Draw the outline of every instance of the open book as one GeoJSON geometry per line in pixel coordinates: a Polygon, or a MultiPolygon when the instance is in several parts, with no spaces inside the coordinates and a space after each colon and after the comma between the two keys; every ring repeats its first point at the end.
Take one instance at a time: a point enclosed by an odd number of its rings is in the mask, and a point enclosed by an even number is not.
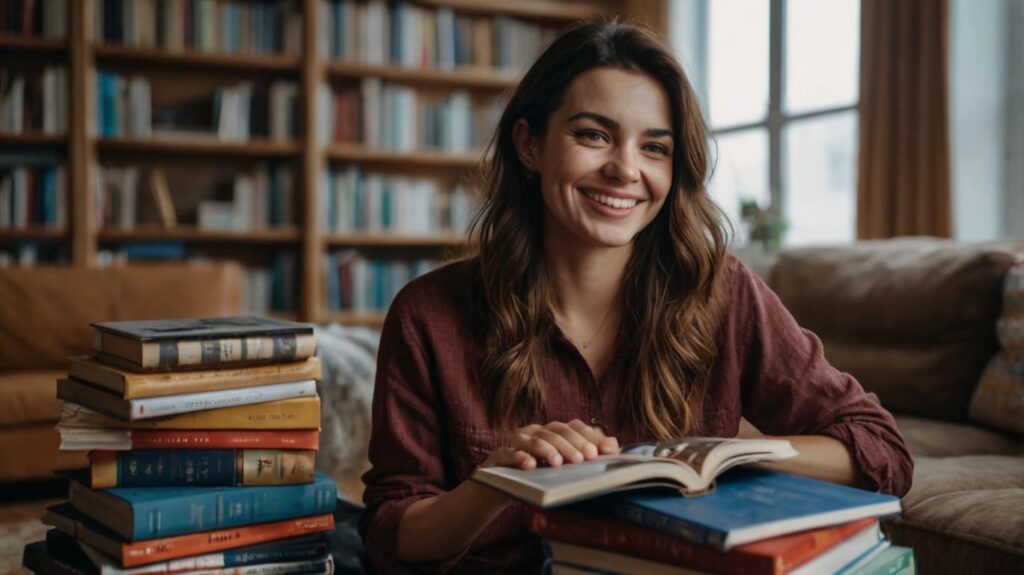
{"type": "Polygon", "coordinates": [[[797,452],[788,441],[763,439],[689,438],[674,443],[643,443],[625,447],[616,455],[602,456],[586,462],[526,470],[503,467],[480,468],[473,473],[472,479],[539,507],[550,507],[585,499],[615,491],[658,486],[676,487],[684,495],[697,495],[711,491],[716,476],[736,465],[780,460],[795,456],[797,452]]]}

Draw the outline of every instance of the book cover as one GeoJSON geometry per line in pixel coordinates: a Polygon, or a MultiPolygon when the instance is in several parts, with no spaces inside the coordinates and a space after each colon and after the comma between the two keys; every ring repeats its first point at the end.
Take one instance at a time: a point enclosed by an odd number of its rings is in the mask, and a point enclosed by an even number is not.
{"type": "Polygon", "coordinates": [[[123,451],[149,449],[266,449],[319,450],[319,430],[313,429],[287,430],[142,430],[103,428],[58,428],[61,438],[60,450],[77,451],[123,451]]]}
{"type": "Polygon", "coordinates": [[[740,467],[720,476],[715,491],[701,497],[680,497],[678,492],[662,489],[629,491],[608,496],[597,503],[617,517],[698,543],[725,549],[771,537],[853,521],[867,517],[882,517],[899,514],[901,510],[899,498],[794,475],[740,467]]]}
{"type": "Polygon", "coordinates": [[[234,430],[316,429],[320,427],[320,400],[318,396],[313,396],[247,405],[220,408],[150,419],[128,420],[112,417],[73,402],[65,401],[57,428],[62,437],[66,434],[71,436],[84,430],[99,428],[136,430],[141,429],[234,430]]]}
{"type": "Polygon", "coordinates": [[[332,530],[334,526],[333,514],[328,513],[245,526],[212,530],[175,536],[162,537],[138,541],[127,541],[111,530],[98,523],[66,504],[59,504],[48,508],[42,523],[52,526],[116,559],[123,568],[133,567],[232,549],[245,546],[332,530]]]}
{"type": "Polygon", "coordinates": [[[70,357],[68,375],[72,378],[92,384],[119,395],[124,399],[135,399],[260,386],[321,378],[322,368],[319,358],[313,357],[302,361],[242,367],[169,372],[141,373],[107,364],[88,356],[70,357]]]}
{"type": "Polygon", "coordinates": [[[551,510],[532,509],[529,525],[531,532],[548,539],[571,544],[604,549],[683,567],[728,575],[781,575],[790,572],[878,522],[869,518],[836,526],[800,532],[746,544],[726,552],[713,547],[697,544],[669,534],[604,515],[588,503],[581,503],[568,508],[551,510]]]}
{"type": "Polygon", "coordinates": [[[737,439],[696,437],[668,443],[645,443],[624,447],[618,455],[603,456],[590,461],[559,467],[544,467],[528,470],[504,467],[479,468],[472,474],[472,479],[539,507],[549,507],[585,499],[627,487],[634,489],[657,486],[674,487],[679,494],[696,495],[710,490],[717,475],[734,466],[757,462],[780,460],[795,456],[796,452],[788,441],[763,439],[737,439]]]}
{"type": "Polygon", "coordinates": [[[915,575],[917,571],[915,556],[913,549],[901,546],[890,545],[868,561],[845,574],[846,575],[915,575]]]}
{"type": "Polygon", "coordinates": [[[287,485],[310,483],[314,480],[315,452],[311,450],[211,449],[199,449],[183,450],[94,451],[90,454],[91,488],[96,489],[119,487],[229,486],[287,485]]]}
{"type": "Polygon", "coordinates": [[[118,358],[130,368],[141,371],[154,370],[193,369],[212,366],[291,361],[296,361],[316,355],[316,343],[311,324],[306,324],[256,316],[235,316],[231,317],[170,320],[108,322],[93,324],[95,330],[94,349],[100,359],[118,358]]]}
{"type": "Polygon", "coordinates": [[[336,503],[337,488],[334,479],[322,473],[316,473],[314,482],[309,484],[242,487],[165,487],[90,489],[88,474],[69,472],[69,505],[128,540],[135,541],[281,520],[332,512],[336,503]]]}
{"type": "Polygon", "coordinates": [[[299,397],[310,397],[316,395],[316,380],[310,380],[214,391],[126,400],[102,388],[74,379],[62,379],[57,381],[57,398],[85,406],[117,418],[129,420],[149,419],[171,415],[235,406],[255,404],[299,397]]]}

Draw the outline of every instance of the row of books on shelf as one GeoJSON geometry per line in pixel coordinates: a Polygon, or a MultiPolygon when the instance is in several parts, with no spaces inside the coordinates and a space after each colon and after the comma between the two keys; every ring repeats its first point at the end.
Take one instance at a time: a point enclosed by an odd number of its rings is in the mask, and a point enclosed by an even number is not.
{"type": "Polygon", "coordinates": [[[359,143],[369,148],[408,151],[419,149],[435,149],[456,153],[464,153],[481,148],[487,144],[500,118],[504,103],[500,97],[472,98],[468,92],[458,89],[442,97],[427,94],[410,87],[382,82],[379,78],[369,77],[363,79],[358,87],[342,88],[332,93],[324,85],[318,95],[318,116],[326,121],[320,123],[327,128],[320,132],[320,142],[359,143]]]}
{"type": "Polygon", "coordinates": [[[443,193],[437,179],[394,176],[363,172],[358,166],[349,166],[344,169],[326,172],[321,188],[321,204],[322,224],[327,231],[348,233],[361,232],[377,232],[407,234],[464,234],[468,228],[474,207],[474,196],[461,185],[456,185],[447,193],[443,193]]]}
{"type": "Polygon", "coordinates": [[[295,0],[284,0],[255,2],[234,0],[95,0],[94,37],[108,43],[134,47],[157,48],[174,51],[193,51],[206,53],[253,54],[298,54],[301,49],[302,15],[295,0]]]}
{"type": "Polygon", "coordinates": [[[423,259],[411,260],[397,260],[369,259],[354,250],[344,250],[325,254],[323,260],[326,301],[328,309],[333,312],[348,311],[357,313],[386,311],[398,291],[413,279],[435,268],[438,262],[423,259]]]}
{"type": "Polygon", "coordinates": [[[22,267],[28,267],[43,263],[59,263],[67,260],[67,253],[65,247],[57,243],[30,241],[19,241],[12,244],[0,244],[0,268],[17,266],[22,267]]]}
{"type": "Polygon", "coordinates": [[[277,141],[293,140],[298,134],[298,87],[296,83],[282,80],[267,82],[242,82],[236,85],[218,88],[211,94],[173,102],[157,101],[153,99],[150,80],[143,76],[127,77],[99,70],[96,75],[96,133],[102,137],[144,137],[206,139],[229,141],[246,141],[252,138],[267,138],[277,141]]]}
{"type": "Polygon", "coordinates": [[[65,402],[58,427],[63,450],[89,451],[89,467],[64,473],[69,478],[68,501],[49,507],[43,522],[52,527],[45,540],[26,547],[24,564],[31,571],[53,573],[196,573],[227,566],[234,573],[332,573],[334,567],[324,534],[333,528],[338,489],[333,478],[315,471],[321,413],[316,381],[322,376],[312,326],[251,316],[96,324],[93,355],[70,358],[68,374],[57,381],[57,396],[65,402]]]}
{"type": "Polygon", "coordinates": [[[67,180],[65,165],[0,167],[0,230],[13,228],[42,227],[64,228],[67,223],[67,180]]]}
{"type": "Polygon", "coordinates": [[[828,574],[850,575],[915,573],[913,550],[891,545],[881,528],[879,520],[897,515],[902,511],[898,497],[755,467],[750,464],[783,460],[798,455],[788,440],[688,437],[674,441],[641,443],[625,446],[617,453],[563,467],[539,467],[529,470],[500,467],[478,468],[471,478],[529,504],[529,529],[544,540],[549,572],[559,574],[600,573],[606,575],[684,575],[710,573],[737,575],[828,574]]]}
{"type": "Polygon", "coordinates": [[[165,172],[160,169],[141,169],[137,167],[117,167],[101,166],[94,172],[96,220],[102,228],[121,229],[132,229],[138,224],[157,224],[170,229],[181,223],[195,225],[198,229],[246,231],[269,229],[290,224],[294,219],[295,191],[295,176],[290,166],[277,164],[260,164],[251,168],[217,180],[204,195],[210,199],[198,200],[198,204],[175,206],[175,197],[184,198],[187,194],[177,192],[192,192],[196,190],[172,190],[165,172]]]}
{"type": "Polygon", "coordinates": [[[68,126],[68,88],[66,68],[62,64],[33,69],[0,68],[0,133],[19,134],[29,132],[48,134],[65,134],[68,126]]]}
{"type": "Polygon", "coordinates": [[[557,35],[559,28],[502,16],[476,16],[460,13],[447,6],[429,7],[407,2],[341,0],[322,2],[318,33],[320,54],[325,57],[373,65],[391,64],[407,67],[449,70],[462,66],[492,67],[515,70],[527,67],[557,35]]]}
{"type": "Polygon", "coordinates": [[[62,38],[66,36],[68,12],[67,7],[67,0],[6,0],[0,4],[0,33],[23,36],[33,36],[51,38],[62,38]]]}

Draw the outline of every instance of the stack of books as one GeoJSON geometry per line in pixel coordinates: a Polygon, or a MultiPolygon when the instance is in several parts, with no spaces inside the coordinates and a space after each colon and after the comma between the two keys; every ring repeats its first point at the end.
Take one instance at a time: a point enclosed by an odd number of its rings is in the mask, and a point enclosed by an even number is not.
{"type": "Polygon", "coordinates": [[[912,574],[917,571],[912,549],[891,545],[880,528],[879,519],[901,513],[899,498],[798,476],[745,466],[754,462],[779,460],[796,455],[788,441],[691,438],[678,443],[637,445],[623,449],[622,454],[558,468],[541,468],[528,471],[506,468],[477,469],[473,479],[532,504],[530,530],[544,538],[551,574],[678,575],[699,573],[742,574],[912,574]]]}
{"type": "Polygon", "coordinates": [[[25,567],[37,572],[52,572],[51,559],[77,558],[78,571],[111,574],[190,572],[232,566],[232,573],[333,573],[324,532],[331,530],[338,491],[333,478],[314,471],[319,440],[320,404],[315,385],[321,373],[314,334],[310,325],[251,316],[224,318],[95,324],[94,356],[72,358],[67,379],[58,380],[58,397],[65,401],[59,428],[62,449],[89,450],[90,468],[69,472],[68,501],[49,508],[43,522],[53,527],[45,542],[26,548],[25,567]]]}

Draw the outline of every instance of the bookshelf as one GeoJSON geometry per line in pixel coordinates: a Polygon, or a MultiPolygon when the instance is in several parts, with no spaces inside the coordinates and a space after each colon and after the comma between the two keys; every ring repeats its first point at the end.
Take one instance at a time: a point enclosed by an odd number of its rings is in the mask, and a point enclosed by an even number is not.
{"type": "MultiPolygon", "coordinates": [[[[292,258],[288,268],[294,292],[293,309],[275,310],[272,315],[320,323],[331,322],[380,326],[384,312],[329,310],[325,261],[338,254],[358,252],[377,262],[382,258],[442,259],[467,248],[466,236],[448,228],[430,232],[328,229],[322,210],[321,186],[325,175],[354,166],[367,174],[436,179],[445,189],[478,170],[483,155],[478,145],[453,151],[430,148],[381,149],[350,142],[340,144],[321,137],[320,93],[336,94],[339,88],[355,89],[368,77],[437,97],[459,90],[471,99],[496,98],[515,87],[522,71],[468,62],[456,67],[408,67],[391,63],[369,64],[357,59],[341,59],[324,52],[325,28],[319,17],[325,0],[292,0],[299,18],[295,31],[282,22],[283,35],[298,33],[297,42],[278,51],[227,52],[187,46],[172,50],[136,42],[124,44],[105,42],[95,34],[106,22],[96,22],[98,0],[67,0],[65,37],[29,36],[0,32],[0,68],[28,62],[64,64],[67,68],[67,131],[60,134],[0,133],[0,152],[51,153],[61,157],[67,170],[67,218],[63,226],[0,228],[0,250],[26,240],[60,247],[66,264],[81,267],[105,265],[104,252],[139,242],[176,243],[214,257],[227,257],[253,264],[275,250],[292,258]],[[241,141],[154,135],[102,138],[96,125],[98,91],[96,75],[99,70],[131,76],[142,75],[153,81],[153,101],[178,89],[178,77],[207,90],[252,78],[287,81],[296,84],[296,137],[284,140],[254,137],[241,141]],[[118,168],[139,165],[143,171],[158,166],[171,178],[220,167],[285,166],[294,179],[290,221],[267,228],[206,229],[188,220],[170,228],[147,220],[127,227],[103,227],[96,211],[95,179],[111,166],[118,168]]],[[[441,9],[474,20],[503,17],[539,27],[562,27],[577,20],[605,14],[658,21],[665,0],[589,1],[410,0],[406,4],[429,14],[441,9]]],[[[260,4],[263,0],[249,0],[246,5],[260,4]]]]}

